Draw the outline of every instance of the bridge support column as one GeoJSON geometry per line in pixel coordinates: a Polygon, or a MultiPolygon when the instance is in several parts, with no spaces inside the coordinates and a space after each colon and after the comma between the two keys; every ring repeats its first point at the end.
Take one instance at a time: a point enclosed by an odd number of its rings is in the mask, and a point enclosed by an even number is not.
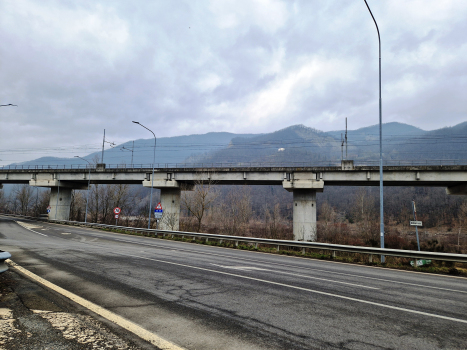
{"type": "Polygon", "coordinates": [[[72,198],[72,189],[65,187],[51,187],[51,190],[49,204],[51,208],[49,215],[49,219],[55,220],[69,220],[70,210],[72,198]]]}
{"type": "Polygon", "coordinates": [[[29,182],[29,186],[46,187],[52,188],[50,196],[49,205],[51,208],[48,217],[53,220],[69,220],[73,189],[87,189],[87,185],[79,183],[67,181],[60,181],[56,173],[51,178],[45,179],[38,179],[35,175],[29,182]]]}
{"type": "Polygon", "coordinates": [[[303,241],[316,241],[317,239],[316,207],[316,190],[300,189],[293,189],[293,230],[294,240],[303,241]]]}
{"type": "Polygon", "coordinates": [[[180,183],[172,178],[172,176],[168,174],[168,180],[156,180],[152,182],[149,177],[143,183],[143,187],[153,187],[161,190],[161,204],[163,211],[163,215],[160,223],[159,228],[163,230],[179,231],[180,211],[180,205],[181,191],[192,191],[195,186],[191,184],[180,183]]]}
{"type": "Polygon", "coordinates": [[[180,188],[161,188],[161,196],[160,194],[162,209],[163,207],[163,214],[162,218],[160,222],[159,228],[163,230],[179,231],[180,209],[180,202],[181,192],[180,188]]]}
{"type": "Polygon", "coordinates": [[[317,232],[316,199],[316,192],[323,192],[325,182],[320,179],[319,174],[313,174],[311,178],[308,176],[301,173],[286,173],[284,177],[283,186],[286,190],[293,193],[293,230],[294,240],[303,241],[317,241],[317,232]]]}

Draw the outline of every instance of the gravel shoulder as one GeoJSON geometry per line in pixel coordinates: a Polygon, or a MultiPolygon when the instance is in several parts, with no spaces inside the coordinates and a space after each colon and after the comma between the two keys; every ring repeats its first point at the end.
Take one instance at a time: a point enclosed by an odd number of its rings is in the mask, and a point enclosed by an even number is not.
{"type": "Polygon", "coordinates": [[[0,274],[0,337],[0,350],[27,349],[46,349],[50,350],[59,349],[107,349],[111,350],[122,349],[158,349],[139,338],[102,318],[75,304],[58,294],[36,284],[12,269],[0,274]]]}

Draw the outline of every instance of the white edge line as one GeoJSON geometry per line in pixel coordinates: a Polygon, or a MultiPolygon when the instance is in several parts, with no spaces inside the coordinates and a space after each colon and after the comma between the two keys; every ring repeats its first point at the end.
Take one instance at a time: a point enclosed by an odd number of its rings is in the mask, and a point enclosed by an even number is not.
{"type": "Polygon", "coordinates": [[[147,341],[163,350],[184,350],[184,349],[162,338],[151,332],[128,320],[83,298],[60,287],[38,276],[8,259],[6,261],[9,265],[23,274],[36,281],[48,288],[53,290],[82,306],[101,316],[147,341]]]}
{"type": "Polygon", "coordinates": [[[416,314],[452,321],[456,322],[465,323],[467,324],[467,320],[460,319],[434,314],[424,312],[395,306],[388,305],[384,304],[340,295],[306,288],[295,286],[285,284],[246,276],[229,273],[200,267],[193,266],[145,257],[124,254],[118,253],[114,254],[130,257],[154,261],[184,267],[206,271],[227,275],[235,277],[257,281],[261,282],[280,286],[309,292],[338,298],[386,308],[416,314]]]}
{"type": "Polygon", "coordinates": [[[19,221],[15,221],[17,224],[26,229],[32,232],[40,235],[48,237],[46,236],[48,235],[41,233],[37,232],[29,228],[24,225],[23,224],[23,223],[19,221]]]}

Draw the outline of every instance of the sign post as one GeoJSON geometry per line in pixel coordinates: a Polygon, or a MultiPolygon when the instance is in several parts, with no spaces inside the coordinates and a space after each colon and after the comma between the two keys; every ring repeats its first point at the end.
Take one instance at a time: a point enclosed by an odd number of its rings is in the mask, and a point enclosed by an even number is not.
{"type": "Polygon", "coordinates": [[[417,221],[416,210],[415,200],[412,201],[413,207],[414,222],[413,220],[412,222],[411,220],[410,225],[415,226],[416,230],[416,234],[418,249],[419,252],[420,250],[420,245],[418,231],[418,226],[422,226],[422,222],[421,221],[417,221]]]}
{"type": "Polygon", "coordinates": [[[118,221],[119,215],[121,212],[121,208],[117,207],[116,206],[113,210],[113,211],[115,215],[114,217],[115,217],[116,221],[116,225],[117,227],[117,223],[118,221]]]}
{"type": "Polygon", "coordinates": [[[156,206],[154,211],[154,215],[156,220],[156,229],[158,229],[158,223],[160,218],[161,220],[163,213],[163,211],[161,203],[159,202],[156,206]]]}

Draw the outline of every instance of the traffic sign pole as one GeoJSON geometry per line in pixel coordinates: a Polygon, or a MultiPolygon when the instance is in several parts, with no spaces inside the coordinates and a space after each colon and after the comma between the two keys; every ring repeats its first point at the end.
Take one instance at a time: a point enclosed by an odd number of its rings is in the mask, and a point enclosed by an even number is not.
{"type": "MultiPolygon", "coordinates": [[[[420,245],[418,231],[418,225],[415,226],[416,230],[416,234],[418,249],[419,252],[420,250],[420,245]]],[[[416,209],[415,200],[413,200],[412,203],[413,203],[413,207],[414,221],[417,221],[416,213],[416,209]]]]}
{"type": "Polygon", "coordinates": [[[121,208],[117,207],[116,206],[113,210],[113,211],[115,215],[116,222],[115,225],[117,226],[119,215],[121,212],[121,208]]]}

